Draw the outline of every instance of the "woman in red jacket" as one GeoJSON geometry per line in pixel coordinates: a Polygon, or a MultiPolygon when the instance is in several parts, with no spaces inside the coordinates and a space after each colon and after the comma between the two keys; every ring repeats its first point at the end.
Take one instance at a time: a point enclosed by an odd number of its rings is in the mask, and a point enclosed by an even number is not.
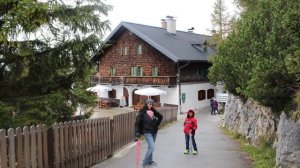
{"type": "Polygon", "coordinates": [[[185,149],[184,154],[188,154],[189,153],[190,143],[189,145],[190,138],[192,139],[193,151],[192,153],[195,155],[198,153],[197,150],[197,146],[195,140],[195,132],[197,128],[197,119],[195,117],[195,112],[192,110],[188,110],[186,120],[185,118],[184,126],[184,130],[186,146],[186,151],[185,149]]]}

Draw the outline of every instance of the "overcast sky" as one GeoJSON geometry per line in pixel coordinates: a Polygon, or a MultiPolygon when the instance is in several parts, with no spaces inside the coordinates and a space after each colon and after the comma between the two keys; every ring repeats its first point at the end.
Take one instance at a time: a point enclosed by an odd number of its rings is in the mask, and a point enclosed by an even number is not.
{"type": "MultiPolygon", "coordinates": [[[[112,30],[122,21],[124,21],[154,26],[161,27],[161,19],[164,19],[167,15],[174,16],[177,22],[176,23],[177,30],[188,31],[186,30],[192,27],[196,28],[193,32],[201,34],[210,34],[210,30],[213,28],[211,22],[211,14],[213,11],[213,5],[216,0],[105,0],[104,2],[113,6],[113,10],[109,14],[108,18],[112,24],[111,26],[112,30]]],[[[233,4],[232,5],[233,0],[225,0],[228,12],[233,14],[236,9],[233,4]]]]}

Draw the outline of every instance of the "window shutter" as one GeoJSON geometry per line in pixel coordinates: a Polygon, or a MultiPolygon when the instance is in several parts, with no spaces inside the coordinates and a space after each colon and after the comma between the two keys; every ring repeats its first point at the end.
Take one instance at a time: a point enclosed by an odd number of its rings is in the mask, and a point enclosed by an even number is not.
{"type": "Polygon", "coordinates": [[[124,47],[124,55],[128,55],[129,51],[129,47],[124,47]]]}
{"type": "Polygon", "coordinates": [[[143,52],[143,48],[141,44],[140,43],[137,47],[137,54],[142,54],[143,52]]]}
{"type": "Polygon", "coordinates": [[[133,76],[133,67],[130,67],[130,75],[133,76]]]}
{"type": "Polygon", "coordinates": [[[158,68],[156,67],[152,67],[152,76],[157,76],[158,74],[158,68]]]}
{"type": "Polygon", "coordinates": [[[143,76],[143,67],[140,67],[140,72],[139,76],[143,76]]]}
{"type": "Polygon", "coordinates": [[[111,76],[115,76],[115,69],[116,68],[112,67],[110,69],[110,74],[111,76]]]}
{"type": "Polygon", "coordinates": [[[131,67],[131,76],[137,76],[137,67],[131,67]]]}

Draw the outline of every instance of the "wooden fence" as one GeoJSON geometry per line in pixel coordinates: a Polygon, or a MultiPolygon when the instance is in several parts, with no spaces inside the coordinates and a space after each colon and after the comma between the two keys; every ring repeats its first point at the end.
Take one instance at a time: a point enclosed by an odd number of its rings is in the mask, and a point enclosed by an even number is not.
{"type": "MultiPolygon", "coordinates": [[[[125,113],[113,117],[113,119],[107,118],[103,118],[59,123],[55,123],[52,127],[48,128],[46,126],[42,125],[20,128],[15,129],[11,128],[7,130],[1,129],[0,132],[0,168],[25,168],[79,168],[88,167],[104,160],[111,156],[117,151],[121,149],[125,146],[133,142],[135,137],[134,132],[134,127],[136,112],[125,113]]],[[[177,120],[177,108],[167,107],[158,109],[164,117],[161,125],[177,120]]]]}

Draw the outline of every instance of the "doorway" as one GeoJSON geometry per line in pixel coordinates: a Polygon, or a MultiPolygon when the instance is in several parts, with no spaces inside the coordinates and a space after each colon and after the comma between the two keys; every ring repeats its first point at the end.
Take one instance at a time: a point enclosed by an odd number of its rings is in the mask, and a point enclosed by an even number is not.
{"type": "Polygon", "coordinates": [[[129,97],[129,93],[127,88],[125,87],[123,87],[123,95],[125,98],[126,104],[128,107],[129,104],[129,100],[128,102],[129,97]]]}

